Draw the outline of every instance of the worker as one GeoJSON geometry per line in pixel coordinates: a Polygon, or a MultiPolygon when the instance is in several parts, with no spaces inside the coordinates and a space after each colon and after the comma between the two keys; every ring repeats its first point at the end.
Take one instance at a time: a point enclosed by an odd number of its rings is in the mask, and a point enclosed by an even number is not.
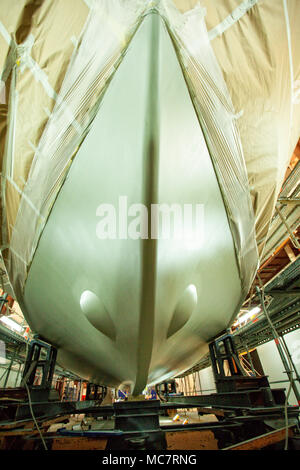
{"type": "Polygon", "coordinates": [[[127,395],[126,391],[124,391],[120,389],[118,389],[118,401],[121,400],[125,400],[127,399],[127,395]]]}
{"type": "Polygon", "coordinates": [[[126,401],[128,400],[128,396],[130,391],[130,387],[127,385],[123,386],[118,389],[118,401],[126,401]]]}
{"type": "Polygon", "coordinates": [[[154,400],[158,399],[157,398],[157,394],[156,391],[154,387],[151,387],[150,394],[150,395],[149,399],[154,400]]]}

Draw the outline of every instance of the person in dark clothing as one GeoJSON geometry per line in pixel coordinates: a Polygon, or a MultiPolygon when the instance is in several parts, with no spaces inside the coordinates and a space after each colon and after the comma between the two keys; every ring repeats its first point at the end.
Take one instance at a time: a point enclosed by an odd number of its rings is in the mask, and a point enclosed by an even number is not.
{"type": "Polygon", "coordinates": [[[150,398],[151,400],[155,400],[157,399],[157,395],[156,391],[154,387],[152,387],[150,393],[150,398]]]}

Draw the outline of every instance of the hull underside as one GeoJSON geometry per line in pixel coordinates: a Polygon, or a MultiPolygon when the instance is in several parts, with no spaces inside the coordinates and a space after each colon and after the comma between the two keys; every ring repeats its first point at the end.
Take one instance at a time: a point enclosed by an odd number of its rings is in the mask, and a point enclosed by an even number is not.
{"type": "Polygon", "coordinates": [[[156,383],[175,376],[194,365],[207,351],[207,341],[226,328],[241,304],[241,284],[234,245],[221,193],[208,150],[171,40],[164,24],[158,15],[148,15],[135,35],[123,60],[109,85],[90,131],[79,149],[47,222],[30,268],[24,292],[24,313],[32,329],[58,348],[58,363],[90,381],[116,387],[122,383],[131,383],[135,393],[140,393],[146,384],[156,383]],[[184,241],[173,238],[134,239],[130,238],[100,239],[97,233],[99,220],[98,206],[105,203],[119,209],[120,197],[126,196],[128,207],[139,202],[149,209],[151,204],[203,204],[203,237],[184,241]]]}

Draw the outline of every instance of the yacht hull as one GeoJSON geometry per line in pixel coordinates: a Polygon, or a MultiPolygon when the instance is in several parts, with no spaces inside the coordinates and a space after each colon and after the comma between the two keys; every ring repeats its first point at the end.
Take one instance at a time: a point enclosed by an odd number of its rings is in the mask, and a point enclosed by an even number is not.
{"type": "MultiPolygon", "coordinates": [[[[241,283],[234,245],[221,193],[209,153],[173,45],[163,21],[157,14],[151,14],[144,19],[105,94],[98,113],[72,164],[47,221],[29,271],[24,292],[23,310],[32,330],[57,347],[59,364],[92,382],[116,387],[123,383],[130,383],[134,394],[140,393],[147,384],[157,383],[180,374],[195,364],[207,351],[207,342],[227,327],[240,306],[242,298],[241,283]],[[170,208],[198,207],[201,215],[201,235],[184,238],[175,233],[164,236],[152,225],[151,208],[153,204],[163,204],[170,208]],[[149,211],[138,228],[139,223],[142,207],[149,211]],[[135,235],[142,226],[141,235],[135,235]],[[148,227],[147,238],[144,231],[148,227]]],[[[172,209],[169,214],[172,221],[172,209]]]]}

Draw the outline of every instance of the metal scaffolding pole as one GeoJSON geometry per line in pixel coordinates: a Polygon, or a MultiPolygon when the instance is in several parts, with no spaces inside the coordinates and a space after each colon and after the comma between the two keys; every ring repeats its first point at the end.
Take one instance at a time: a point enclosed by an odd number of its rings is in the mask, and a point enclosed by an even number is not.
{"type": "Polygon", "coordinates": [[[18,355],[20,348],[20,346],[18,346],[15,350],[14,348],[14,352],[9,365],[7,370],[7,374],[5,380],[3,388],[6,388],[8,380],[11,370],[13,364],[17,355],[18,355]]]}
{"type": "Polygon", "coordinates": [[[7,372],[8,367],[7,369],[6,367],[3,373],[0,378],[0,382],[1,381],[3,377],[4,377],[7,372]]]}
{"type": "Polygon", "coordinates": [[[256,376],[256,373],[253,363],[251,355],[249,351],[247,342],[244,339],[243,342],[245,349],[246,347],[247,356],[249,360],[249,362],[251,366],[252,371],[256,376]]]}
{"type": "Polygon", "coordinates": [[[200,374],[200,370],[198,370],[198,375],[199,387],[200,393],[202,396],[202,388],[200,374]]]}
{"type": "Polygon", "coordinates": [[[286,228],[290,236],[290,238],[295,248],[300,249],[300,245],[292,230],[283,214],[282,213],[278,206],[276,206],[275,209],[277,212],[282,221],[286,228]]]}
{"type": "Polygon", "coordinates": [[[20,373],[22,365],[22,364],[20,361],[18,371],[16,377],[15,383],[15,387],[17,387],[18,380],[20,373]]]}
{"type": "Polygon", "coordinates": [[[264,296],[262,290],[256,287],[257,292],[260,299],[263,310],[266,317],[270,326],[277,348],[286,372],[290,382],[298,403],[300,404],[300,394],[294,380],[293,375],[293,370],[290,366],[287,360],[282,347],[280,343],[280,338],[270,318],[269,314],[265,305],[264,296]]]}
{"type": "Polygon", "coordinates": [[[3,388],[6,388],[7,384],[11,369],[13,361],[13,358],[12,358],[8,367],[7,367],[5,380],[4,383],[3,388]]]}
{"type": "Polygon", "coordinates": [[[298,383],[300,384],[300,377],[296,367],[294,363],[288,347],[285,340],[283,335],[281,335],[282,340],[285,346],[286,352],[288,354],[290,361],[292,365],[297,378],[298,383]]]}

